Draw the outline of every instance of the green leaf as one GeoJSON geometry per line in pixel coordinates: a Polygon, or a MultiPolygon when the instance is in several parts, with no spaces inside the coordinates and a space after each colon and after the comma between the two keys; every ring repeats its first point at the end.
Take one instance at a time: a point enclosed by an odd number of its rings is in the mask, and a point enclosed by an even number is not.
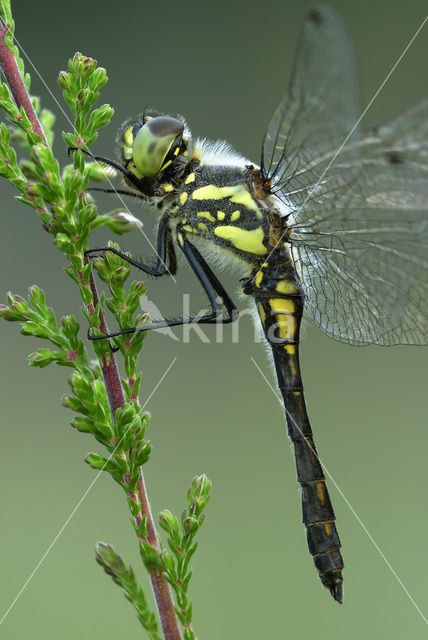
{"type": "Polygon", "coordinates": [[[111,576],[114,582],[124,590],[124,595],[134,607],[137,613],[140,622],[149,635],[152,640],[160,640],[156,617],[153,612],[149,609],[143,589],[137,583],[134,572],[131,567],[126,565],[122,558],[111,545],[100,542],[96,545],[96,560],[103,568],[106,573],[111,576]]]}
{"type": "Polygon", "coordinates": [[[153,567],[156,569],[162,569],[162,564],[158,554],[157,550],[144,540],[140,540],[140,554],[142,558],[144,564],[149,570],[153,567]]]}
{"type": "Polygon", "coordinates": [[[180,530],[178,518],[175,517],[168,509],[164,509],[159,516],[159,522],[161,527],[168,533],[179,541],[179,534],[180,530]]]}
{"type": "Polygon", "coordinates": [[[26,321],[21,326],[21,333],[24,335],[30,335],[41,338],[48,339],[50,338],[51,334],[50,330],[43,324],[39,322],[33,321],[26,321]]]}
{"type": "MultiPolygon", "coordinates": [[[[87,418],[81,417],[75,417],[71,423],[72,426],[78,430],[85,433],[89,433],[93,432],[95,425],[93,421],[87,418]]],[[[92,466],[90,461],[87,462],[92,466]]]]}
{"type": "Polygon", "coordinates": [[[96,453],[89,453],[84,459],[85,462],[95,470],[105,470],[108,462],[108,459],[96,453]]]}
{"type": "Polygon", "coordinates": [[[30,366],[35,367],[43,368],[54,362],[61,364],[61,362],[66,363],[67,357],[61,352],[48,349],[40,349],[28,356],[30,366]]]}

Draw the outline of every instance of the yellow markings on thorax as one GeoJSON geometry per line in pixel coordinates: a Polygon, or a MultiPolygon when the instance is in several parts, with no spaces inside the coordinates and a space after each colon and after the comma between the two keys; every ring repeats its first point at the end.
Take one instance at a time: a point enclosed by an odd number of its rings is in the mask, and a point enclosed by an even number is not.
{"type": "Polygon", "coordinates": [[[239,185],[219,187],[212,185],[206,185],[195,190],[192,195],[193,199],[198,200],[218,200],[226,198],[229,198],[230,202],[240,204],[250,210],[256,212],[259,217],[262,217],[259,207],[244,184],[237,184],[239,185]]]}
{"type": "Polygon", "coordinates": [[[258,310],[263,326],[265,326],[266,322],[266,315],[262,304],[258,304],[258,310]]]}
{"type": "Polygon", "coordinates": [[[263,279],[263,275],[264,275],[262,270],[259,270],[256,275],[254,281],[256,287],[260,287],[260,285],[263,279]]]}
{"type": "Polygon", "coordinates": [[[216,220],[216,218],[208,211],[202,211],[197,213],[197,217],[205,218],[210,221],[213,222],[217,221],[216,220]]]}
{"type": "Polygon", "coordinates": [[[225,216],[226,215],[224,211],[218,210],[217,213],[217,219],[221,221],[224,220],[225,216]]]}
{"type": "Polygon", "coordinates": [[[186,224],[182,227],[184,231],[191,233],[197,233],[198,231],[197,229],[193,227],[189,224],[186,224]]]}
{"type": "Polygon", "coordinates": [[[237,210],[232,213],[230,218],[231,222],[233,222],[239,219],[241,214],[240,210],[237,210]]]}
{"type": "Polygon", "coordinates": [[[240,250],[257,255],[262,255],[267,253],[267,248],[263,245],[264,233],[260,227],[252,230],[245,230],[233,226],[226,225],[222,226],[217,226],[214,230],[215,235],[226,240],[230,241],[233,246],[240,250]]]}
{"type": "Polygon", "coordinates": [[[237,194],[230,198],[230,201],[237,204],[240,204],[247,208],[247,209],[255,211],[258,216],[261,217],[261,213],[256,203],[250,193],[246,188],[242,188],[237,194]]]}
{"type": "Polygon", "coordinates": [[[165,192],[170,192],[174,190],[174,186],[170,183],[167,184],[163,186],[165,192]]]}
{"type": "Polygon", "coordinates": [[[185,181],[185,184],[189,184],[195,181],[195,174],[196,173],[192,172],[187,177],[185,181]]]}
{"type": "Polygon", "coordinates": [[[182,192],[180,195],[180,202],[183,206],[185,204],[188,198],[188,193],[186,192],[182,192]]]}
{"type": "Polygon", "coordinates": [[[203,222],[199,222],[198,224],[198,228],[204,231],[207,231],[207,225],[204,223],[203,222]]]}

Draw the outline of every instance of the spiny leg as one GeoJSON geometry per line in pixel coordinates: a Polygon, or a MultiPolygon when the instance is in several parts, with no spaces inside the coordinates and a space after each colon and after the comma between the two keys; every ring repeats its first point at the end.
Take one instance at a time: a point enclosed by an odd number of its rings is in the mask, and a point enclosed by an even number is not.
{"type": "Polygon", "coordinates": [[[94,248],[85,252],[85,255],[89,257],[97,253],[104,253],[109,251],[120,257],[133,266],[152,276],[158,277],[166,274],[171,275],[175,275],[177,267],[175,252],[172,239],[171,231],[169,225],[169,216],[166,212],[161,219],[158,229],[156,255],[157,257],[155,266],[151,267],[122,252],[112,247],[94,248]],[[165,265],[168,259],[169,266],[165,265]]]}
{"type": "MultiPolygon", "coordinates": [[[[155,322],[147,326],[126,329],[103,336],[95,336],[88,334],[89,339],[96,340],[114,337],[130,333],[194,323],[201,324],[214,324],[218,322],[225,324],[232,322],[238,318],[237,308],[220,282],[210,268],[200,253],[187,239],[180,224],[177,224],[177,244],[183,252],[190,266],[200,282],[208,298],[211,310],[208,314],[155,322]],[[221,308],[224,304],[228,314],[226,318],[221,317],[221,308]]],[[[176,265],[175,253],[170,235],[168,214],[165,213],[159,226],[158,235],[158,255],[156,265],[152,268],[113,248],[94,249],[87,252],[86,256],[95,252],[111,251],[132,265],[150,275],[159,276],[169,273],[175,273],[176,265]],[[172,270],[167,269],[165,262],[167,256],[172,270]]]]}

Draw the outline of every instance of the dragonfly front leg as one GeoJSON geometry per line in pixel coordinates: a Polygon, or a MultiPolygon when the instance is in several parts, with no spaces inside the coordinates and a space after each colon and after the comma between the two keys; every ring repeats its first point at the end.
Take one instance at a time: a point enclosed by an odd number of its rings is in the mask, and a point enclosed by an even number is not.
{"type": "Polygon", "coordinates": [[[169,225],[169,218],[168,213],[165,213],[160,222],[158,229],[156,257],[156,263],[153,268],[112,247],[107,247],[91,249],[85,252],[86,256],[91,257],[98,253],[102,253],[109,251],[120,257],[133,266],[152,276],[175,275],[177,268],[176,256],[172,240],[171,231],[169,225]],[[166,265],[167,260],[169,266],[166,265]]]}
{"type": "MultiPolygon", "coordinates": [[[[214,324],[218,322],[225,324],[235,321],[238,316],[238,310],[223,286],[212,271],[200,253],[187,239],[180,223],[177,226],[176,238],[178,245],[183,252],[189,264],[202,286],[208,298],[211,310],[206,314],[184,318],[156,321],[147,326],[125,329],[102,336],[95,336],[89,333],[89,339],[96,340],[109,338],[136,332],[194,323],[203,324],[214,324]],[[226,317],[222,317],[222,305],[226,308],[227,313],[226,317]]],[[[159,226],[158,239],[157,262],[153,268],[149,267],[120,251],[110,247],[90,250],[85,255],[92,255],[97,252],[111,251],[137,268],[151,275],[160,276],[166,273],[173,275],[176,271],[176,258],[170,230],[168,225],[169,219],[166,212],[163,217],[159,226]],[[165,262],[168,258],[169,268],[167,268],[165,262]]]]}

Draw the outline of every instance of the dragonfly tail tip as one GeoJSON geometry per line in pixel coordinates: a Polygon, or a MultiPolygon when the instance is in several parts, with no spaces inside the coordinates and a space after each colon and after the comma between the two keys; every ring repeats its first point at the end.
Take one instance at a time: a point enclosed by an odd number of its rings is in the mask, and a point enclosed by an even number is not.
{"type": "Polygon", "coordinates": [[[343,587],[342,582],[340,582],[334,584],[330,586],[330,592],[333,597],[339,604],[343,604],[343,587]]]}

